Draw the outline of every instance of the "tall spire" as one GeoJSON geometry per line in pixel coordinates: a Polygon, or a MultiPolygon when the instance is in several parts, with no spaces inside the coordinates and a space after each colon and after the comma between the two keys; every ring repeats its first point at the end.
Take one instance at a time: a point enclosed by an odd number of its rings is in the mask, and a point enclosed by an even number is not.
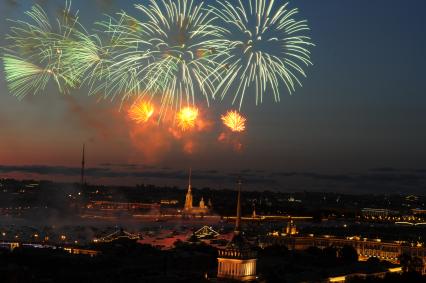
{"type": "Polygon", "coordinates": [[[189,186],[188,184],[188,190],[191,190],[191,184],[192,172],[192,168],[190,168],[189,171],[189,184],[188,182],[189,186]]]}
{"type": "Polygon", "coordinates": [[[238,194],[237,205],[237,209],[236,222],[234,234],[239,234],[241,230],[241,188],[242,182],[240,178],[238,181],[238,194]]]}
{"type": "Polygon", "coordinates": [[[85,167],[85,144],[83,144],[82,156],[81,173],[81,185],[83,188],[84,183],[84,179],[85,167]]]}
{"type": "Polygon", "coordinates": [[[191,180],[192,170],[190,167],[189,176],[189,180],[188,189],[185,200],[185,204],[184,209],[187,210],[191,210],[193,207],[193,201],[191,187],[191,180]]]}

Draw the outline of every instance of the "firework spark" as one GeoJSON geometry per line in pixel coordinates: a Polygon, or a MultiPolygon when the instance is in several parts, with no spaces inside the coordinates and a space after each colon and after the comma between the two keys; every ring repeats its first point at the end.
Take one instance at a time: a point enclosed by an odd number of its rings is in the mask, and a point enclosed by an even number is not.
{"type": "Polygon", "coordinates": [[[153,104],[149,102],[142,101],[136,103],[132,105],[128,112],[128,114],[130,118],[131,119],[137,123],[146,123],[153,115],[155,110],[153,104]]]}
{"type": "Polygon", "coordinates": [[[229,128],[232,132],[244,132],[246,128],[246,123],[247,119],[241,115],[241,114],[236,111],[228,111],[226,114],[221,116],[221,119],[224,125],[229,128]]]}
{"type": "Polygon", "coordinates": [[[298,13],[298,9],[288,9],[288,3],[281,5],[276,0],[231,0],[227,1],[217,0],[217,5],[210,7],[228,30],[227,35],[228,49],[222,59],[222,66],[228,66],[225,68],[221,67],[222,77],[216,88],[214,96],[219,95],[223,98],[228,93],[232,91],[234,93],[233,104],[239,97],[239,108],[241,109],[244,97],[248,89],[254,86],[256,97],[256,104],[262,103],[264,93],[269,89],[273,94],[276,102],[280,101],[280,86],[284,84],[289,93],[295,92],[296,85],[302,86],[298,76],[306,76],[302,66],[311,66],[309,47],[314,46],[309,37],[304,34],[309,28],[305,20],[298,20],[294,18],[298,13]]]}
{"type": "MultiPolygon", "coordinates": [[[[21,99],[30,93],[34,94],[44,90],[50,81],[54,81],[60,92],[65,92],[70,88],[76,87],[78,83],[72,73],[64,71],[67,67],[62,60],[62,50],[59,43],[69,37],[69,32],[76,23],[77,20],[72,20],[64,16],[56,19],[59,27],[55,27],[51,24],[46,12],[40,6],[36,5],[25,13],[29,20],[27,22],[23,21],[12,21],[15,25],[11,28],[11,32],[6,37],[8,44],[4,49],[3,61],[6,78],[11,93],[21,99]]],[[[67,1],[64,13],[70,14],[70,6],[67,1]]]]}
{"type": "Polygon", "coordinates": [[[186,107],[182,109],[177,113],[177,123],[179,128],[183,131],[187,131],[193,129],[195,126],[197,118],[199,113],[197,108],[193,107],[186,107]]]}

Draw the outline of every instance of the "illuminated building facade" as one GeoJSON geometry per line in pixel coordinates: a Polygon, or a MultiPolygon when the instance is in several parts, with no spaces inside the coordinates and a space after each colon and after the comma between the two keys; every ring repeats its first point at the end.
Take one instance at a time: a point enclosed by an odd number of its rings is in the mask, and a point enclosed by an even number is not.
{"type": "Polygon", "coordinates": [[[241,281],[252,281],[256,279],[256,272],[257,256],[256,252],[251,249],[250,245],[244,237],[241,231],[241,200],[240,202],[241,194],[241,182],[239,182],[239,186],[237,206],[237,213],[235,231],[232,239],[225,248],[218,251],[218,271],[217,278],[231,279],[241,281]]]}
{"type": "Polygon", "coordinates": [[[361,211],[363,217],[366,218],[380,218],[378,217],[384,218],[389,216],[398,214],[398,212],[387,209],[366,208],[365,209],[364,207],[361,211]]]}
{"type": "Polygon", "coordinates": [[[285,229],[285,234],[288,235],[297,235],[298,233],[297,228],[294,222],[292,221],[294,220],[290,220],[287,224],[287,227],[285,229]]]}
{"type": "Polygon", "coordinates": [[[99,251],[86,249],[74,248],[64,248],[65,251],[71,254],[82,255],[88,255],[92,257],[99,255],[100,253],[99,251]]]}
{"type": "Polygon", "coordinates": [[[269,245],[285,245],[290,250],[305,250],[310,247],[326,248],[332,246],[337,248],[341,248],[346,245],[352,246],[358,253],[360,260],[365,260],[372,257],[375,257],[381,260],[386,260],[393,263],[398,264],[400,255],[405,254],[422,259],[424,264],[422,273],[426,274],[426,248],[420,245],[406,245],[402,243],[390,242],[382,242],[378,239],[373,240],[361,239],[357,237],[344,238],[293,236],[294,237],[274,235],[269,237],[265,243],[261,246],[265,247],[269,245]]]}
{"type": "Polygon", "coordinates": [[[412,209],[411,211],[413,215],[418,216],[426,216],[426,209],[412,209]]]}
{"type": "Polygon", "coordinates": [[[132,203],[126,202],[104,201],[89,201],[85,206],[85,208],[82,212],[81,217],[86,218],[92,218],[115,217],[122,216],[146,214],[149,213],[157,215],[160,214],[161,205],[156,203],[132,203]]]}

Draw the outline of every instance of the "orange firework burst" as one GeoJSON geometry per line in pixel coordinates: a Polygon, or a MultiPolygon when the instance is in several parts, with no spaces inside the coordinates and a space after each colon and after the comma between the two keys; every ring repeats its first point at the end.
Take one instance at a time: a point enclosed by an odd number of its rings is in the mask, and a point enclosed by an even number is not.
{"type": "Polygon", "coordinates": [[[227,115],[222,115],[221,119],[222,119],[224,125],[228,127],[231,131],[236,132],[241,132],[245,131],[246,125],[246,118],[236,111],[229,111],[225,114],[227,115]]]}
{"type": "Polygon", "coordinates": [[[128,112],[129,117],[133,120],[138,123],[144,123],[148,121],[152,116],[154,113],[154,106],[149,102],[142,101],[132,105],[128,112]]]}
{"type": "Polygon", "coordinates": [[[198,117],[198,109],[193,107],[185,107],[179,111],[177,115],[177,119],[178,127],[183,131],[189,130],[195,127],[195,124],[198,117]]]}

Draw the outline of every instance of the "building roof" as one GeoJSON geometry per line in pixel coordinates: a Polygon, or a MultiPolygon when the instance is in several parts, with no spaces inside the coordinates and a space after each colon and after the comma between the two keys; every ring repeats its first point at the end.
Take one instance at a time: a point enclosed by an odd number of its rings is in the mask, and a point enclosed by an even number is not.
{"type": "Polygon", "coordinates": [[[257,257],[257,253],[251,247],[251,245],[247,240],[242,233],[234,233],[234,235],[232,239],[228,243],[224,249],[219,250],[219,257],[225,258],[246,259],[252,259],[257,257]]]}

